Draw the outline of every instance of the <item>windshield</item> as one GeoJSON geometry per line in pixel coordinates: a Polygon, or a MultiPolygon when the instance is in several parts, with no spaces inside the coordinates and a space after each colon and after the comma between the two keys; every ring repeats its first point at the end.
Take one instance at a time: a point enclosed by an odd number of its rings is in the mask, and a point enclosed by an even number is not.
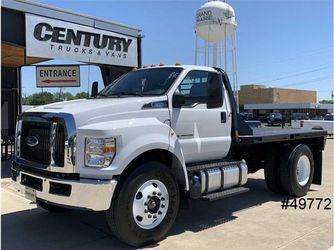
{"type": "Polygon", "coordinates": [[[101,96],[119,96],[123,95],[136,96],[152,96],[165,94],[170,87],[179,75],[183,69],[178,67],[167,67],[165,68],[154,68],[142,70],[138,70],[132,71],[126,74],[112,83],[99,93],[98,97],[101,96]]]}

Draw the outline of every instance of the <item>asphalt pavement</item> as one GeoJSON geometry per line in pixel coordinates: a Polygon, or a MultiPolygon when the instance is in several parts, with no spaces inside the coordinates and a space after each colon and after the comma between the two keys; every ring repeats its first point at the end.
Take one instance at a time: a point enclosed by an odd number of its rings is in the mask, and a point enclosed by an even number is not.
{"type": "MultiPolygon", "coordinates": [[[[250,175],[247,186],[250,188],[250,192],[240,195],[213,202],[195,201],[190,202],[191,210],[181,210],[172,229],[163,241],[149,246],[146,248],[173,249],[309,249],[330,249],[333,245],[333,140],[329,139],[324,152],[323,175],[323,186],[312,185],[309,194],[303,198],[331,198],[330,210],[323,209],[328,201],[321,203],[318,210],[317,205],[312,203],[312,207],[303,209],[290,207],[282,210],[281,203],[285,196],[273,194],[266,187],[263,177],[263,170],[250,175]]],[[[49,250],[58,249],[119,249],[130,248],[112,236],[107,226],[103,212],[71,211],[59,214],[53,214],[44,210],[17,194],[10,184],[9,171],[9,161],[3,161],[1,168],[2,177],[1,182],[1,215],[1,249],[49,250]]]]}

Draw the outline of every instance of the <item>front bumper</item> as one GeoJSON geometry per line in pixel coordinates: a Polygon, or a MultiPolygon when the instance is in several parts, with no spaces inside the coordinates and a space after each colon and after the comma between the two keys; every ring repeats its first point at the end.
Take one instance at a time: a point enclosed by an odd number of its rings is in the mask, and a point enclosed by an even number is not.
{"type": "Polygon", "coordinates": [[[12,183],[15,189],[18,190],[21,195],[32,201],[43,200],[51,203],[55,205],[92,210],[97,211],[101,211],[109,209],[111,204],[112,198],[117,182],[116,180],[100,180],[90,179],[68,180],[44,177],[37,174],[27,172],[23,170],[12,168],[12,183]]]}

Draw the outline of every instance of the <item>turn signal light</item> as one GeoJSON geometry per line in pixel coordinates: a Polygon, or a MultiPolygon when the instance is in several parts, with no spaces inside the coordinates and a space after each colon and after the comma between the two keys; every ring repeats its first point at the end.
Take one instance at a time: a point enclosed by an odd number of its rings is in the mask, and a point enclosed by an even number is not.
{"type": "Polygon", "coordinates": [[[116,150],[115,146],[111,146],[107,145],[109,146],[106,145],[106,146],[102,148],[102,152],[105,153],[115,153],[116,151],[116,150]]]}

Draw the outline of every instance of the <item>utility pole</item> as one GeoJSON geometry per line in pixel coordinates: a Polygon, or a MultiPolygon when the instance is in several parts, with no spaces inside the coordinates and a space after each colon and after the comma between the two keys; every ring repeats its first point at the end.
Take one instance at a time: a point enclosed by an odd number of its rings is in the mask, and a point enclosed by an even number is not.
{"type": "Polygon", "coordinates": [[[332,105],[334,102],[334,91],[332,90],[331,98],[332,100],[332,105]]]}
{"type": "Polygon", "coordinates": [[[62,95],[62,87],[60,87],[59,90],[59,101],[62,101],[61,97],[62,95]]]}

